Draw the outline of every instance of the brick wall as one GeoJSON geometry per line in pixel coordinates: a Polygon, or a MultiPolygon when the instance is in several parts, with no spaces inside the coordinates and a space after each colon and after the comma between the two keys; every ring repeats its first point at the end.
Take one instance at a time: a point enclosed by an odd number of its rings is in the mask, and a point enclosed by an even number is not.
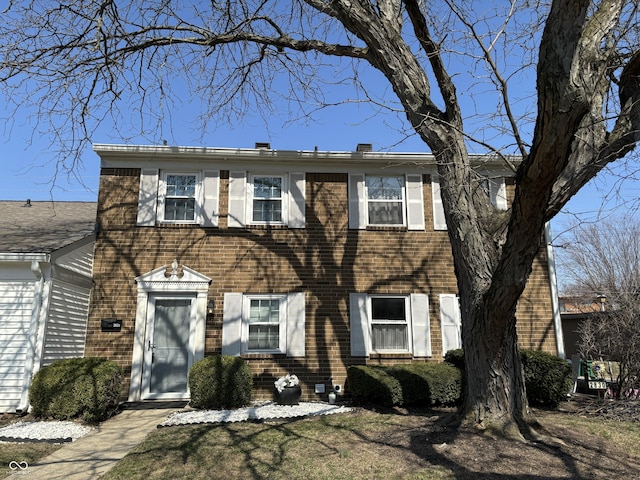
{"type": "MultiPolygon", "coordinates": [[[[98,218],[101,228],[96,244],[94,267],[95,286],[92,293],[86,352],[86,356],[107,356],[125,367],[124,397],[128,393],[136,312],[137,292],[134,278],[175,260],[212,279],[208,294],[216,307],[206,322],[205,355],[220,353],[224,292],[263,293],[284,293],[301,290],[306,293],[306,355],[304,359],[275,355],[245,355],[254,373],[256,398],[271,398],[274,379],[286,373],[297,373],[303,381],[305,399],[314,399],[313,384],[334,382],[344,385],[347,366],[355,364],[388,364],[440,360],[442,351],[438,295],[457,291],[447,232],[433,230],[430,178],[425,175],[424,196],[426,231],[410,231],[400,228],[380,228],[365,230],[348,230],[347,174],[308,173],[306,179],[306,229],[254,227],[247,229],[227,229],[228,172],[222,172],[220,183],[220,221],[218,229],[189,226],[135,227],[140,173],[138,169],[103,169],[101,173],[98,218]],[[429,294],[433,359],[414,359],[409,355],[374,355],[367,359],[350,355],[349,317],[349,294],[353,292],[410,294],[423,293],[429,294]],[[113,317],[124,320],[121,332],[100,332],[100,319],[113,317]]],[[[535,263],[531,279],[518,309],[519,317],[533,321],[521,321],[518,328],[522,346],[556,352],[551,313],[551,299],[545,257],[541,254],[535,263]]]]}

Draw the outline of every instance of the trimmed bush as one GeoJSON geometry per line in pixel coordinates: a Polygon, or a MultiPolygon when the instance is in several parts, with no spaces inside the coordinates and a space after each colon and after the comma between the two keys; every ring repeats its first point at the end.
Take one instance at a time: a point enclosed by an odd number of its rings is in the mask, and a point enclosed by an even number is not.
{"type": "Polygon", "coordinates": [[[123,374],[121,367],[114,362],[103,358],[90,358],[62,359],[40,369],[36,374],[30,388],[30,402],[35,416],[39,417],[66,420],[80,418],[87,422],[96,423],[105,420],[115,413],[119,404],[121,383],[123,374]]]}
{"type": "Polygon", "coordinates": [[[216,355],[207,357],[193,364],[189,372],[189,384],[191,396],[190,405],[195,408],[206,409],[227,409],[236,408],[248,405],[251,400],[252,392],[252,375],[249,367],[242,358],[226,355],[216,355]]]}
{"type": "Polygon", "coordinates": [[[567,395],[570,391],[572,387],[572,369],[568,362],[553,355],[544,352],[529,350],[521,350],[521,356],[523,365],[527,397],[530,404],[534,404],[548,406],[554,408],[558,406],[561,402],[567,399],[567,395]]]}
{"type": "MultiPolygon", "coordinates": [[[[526,349],[522,349],[520,353],[523,367],[525,384],[528,402],[533,405],[541,405],[556,408],[560,402],[565,400],[572,387],[572,370],[570,365],[564,360],[548,353],[526,349]]],[[[464,370],[464,355],[462,349],[448,351],[445,357],[445,361],[464,370]]]]}
{"type": "Polygon", "coordinates": [[[389,407],[402,404],[402,388],[398,379],[389,374],[386,368],[359,365],[347,367],[347,380],[349,387],[349,391],[353,398],[360,402],[378,404],[389,407]]]}
{"type": "Polygon", "coordinates": [[[462,389],[462,372],[454,366],[443,363],[429,363],[427,364],[417,364],[399,365],[391,367],[351,366],[347,371],[349,390],[352,396],[357,400],[361,402],[380,404],[384,406],[409,405],[421,405],[425,406],[442,405],[453,405],[460,401],[462,389]]]}
{"type": "Polygon", "coordinates": [[[401,385],[404,405],[421,405],[425,406],[446,405],[453,405],[460,402],[462,390],[462,374],[461,370],[447,363],[420,363],[394,366],[388,369],[390,375],[398,379],[401,385]]]}
{"type": "Polygon", "coordinates": [[[450,364],[464,371],[465,370],[464,357],[464,353],[463,349],[454,349],[446,352],[444,358],[445,362],[450,364]]]}

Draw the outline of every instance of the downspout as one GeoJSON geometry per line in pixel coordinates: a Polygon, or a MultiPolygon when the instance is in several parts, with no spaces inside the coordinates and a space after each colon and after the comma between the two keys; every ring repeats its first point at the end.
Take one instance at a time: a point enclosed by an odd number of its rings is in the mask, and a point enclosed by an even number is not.
{"type": "Polygon", "coordinates": [[[41,316],[45,276],[41,268],[40,262],[36,260],[31,260],[31,270],[36,279],[29,332],[28,345],[25,361],[25,367],[23,376],[22,393],[21,399],[17,411],[24,412],[29,408],[29,391],[31,383],[36,367],[36,358],[39,363],[38,341],[40,336],[40,314],[41,316]]]}
{"type": "Polygon", "coordinates": [[[550,284],[552,309],[553,311],[553,319],[555,328],[558,357],[565,359],[564,341],[559,303],[557,280],[555,256],[552,244],[552,240],[550,222],[547,222],[545,226],[545,237],[549,278],[550,284]]]}

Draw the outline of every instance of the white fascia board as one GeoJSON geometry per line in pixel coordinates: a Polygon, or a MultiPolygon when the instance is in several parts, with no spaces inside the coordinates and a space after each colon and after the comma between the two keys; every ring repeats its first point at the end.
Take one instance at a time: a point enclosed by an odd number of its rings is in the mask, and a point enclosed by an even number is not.
{"type": "MultiPolygon", "coordinates": [[[[179,160],[196,164],[204,162],[219,162],[225,165],[236,163],[274,166],[295,164],[303,167],[307,170],[318,170],[318,166],[339,165],[343,168],[356,167],[362,172],[363,167],[382,167],[387,168],[395,166],[413,169],[423,169],[435,166],[435,157],[429,152],[369,152],[335,151],[275,150],[263,149],[172,146],[93,144],[93,149],[101,158],[103,167],[124,167],[154,165],[161,165],[163,161],[172,162],[179,160]]],[[[493,155],[468,155],[473,165],[504,167],[504,160],[493,155]]],[[[519,163],[519,157],[509,157],[510,162],[519,163]]]]}

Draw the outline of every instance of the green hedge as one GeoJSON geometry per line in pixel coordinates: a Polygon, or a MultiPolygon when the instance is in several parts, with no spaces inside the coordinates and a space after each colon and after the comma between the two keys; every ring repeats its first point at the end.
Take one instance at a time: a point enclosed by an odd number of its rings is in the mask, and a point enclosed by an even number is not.
{"type": "Polygon", "coordinates": [[[350,393],[357,401],[369,403],[377,403],[385,406],[406,405],[450,405],[458,403],[461,397],[462,385],[462,375],[460,370],[450,365],[443,363],[429,363],[425,364],[412,364],[389,367],[350,366],[347,371],[347,379],[350,393]]]}
{"type": "Polygon", "coordinates": [[[251,401],[252,391],[252,375],[249,367],[242,358],[225,355],[217,355],[207,357],[195,363],[189,371],[189,384],[191,396],[190,405],[195,408],[206,409],[226,409],[246,406],[251,401]]]}
{"type": "Polygon", "coordinates": [[[521,354],[528,400],[530,404],[534,404],[547,406],[555,408],[563,401],[567,399],[567,395],[570,391],[572,387],[572,368],[570,364],[564,360],[544,352],[529,350],[522,350],[521,354]]]}
{"type": "Polygon", "coordinates": [[[103,421],[115,413],[119,404],[121,383],[123,374],[121,367],[114,362],[101,358],[95,358],[90,357],[60,360],[40,369],[35,376],[30,388],[30,401],[34,416],[62,420],[78,418],[91,423],[103,421]]]}
{"type": "MultiPolygon", "coordinates": [[[[525,384],[528,402],[533,405],[541,405],[556,408],[561,401],[565,400],[572,387],[572,369],[568,362],[556,356],[543,352],[526,349],[522,349],[520,353],[523,367],[525,384]]],[[[444,361],[464,370],[464,354],[462,349],[447,351],[444,361]]]]}

